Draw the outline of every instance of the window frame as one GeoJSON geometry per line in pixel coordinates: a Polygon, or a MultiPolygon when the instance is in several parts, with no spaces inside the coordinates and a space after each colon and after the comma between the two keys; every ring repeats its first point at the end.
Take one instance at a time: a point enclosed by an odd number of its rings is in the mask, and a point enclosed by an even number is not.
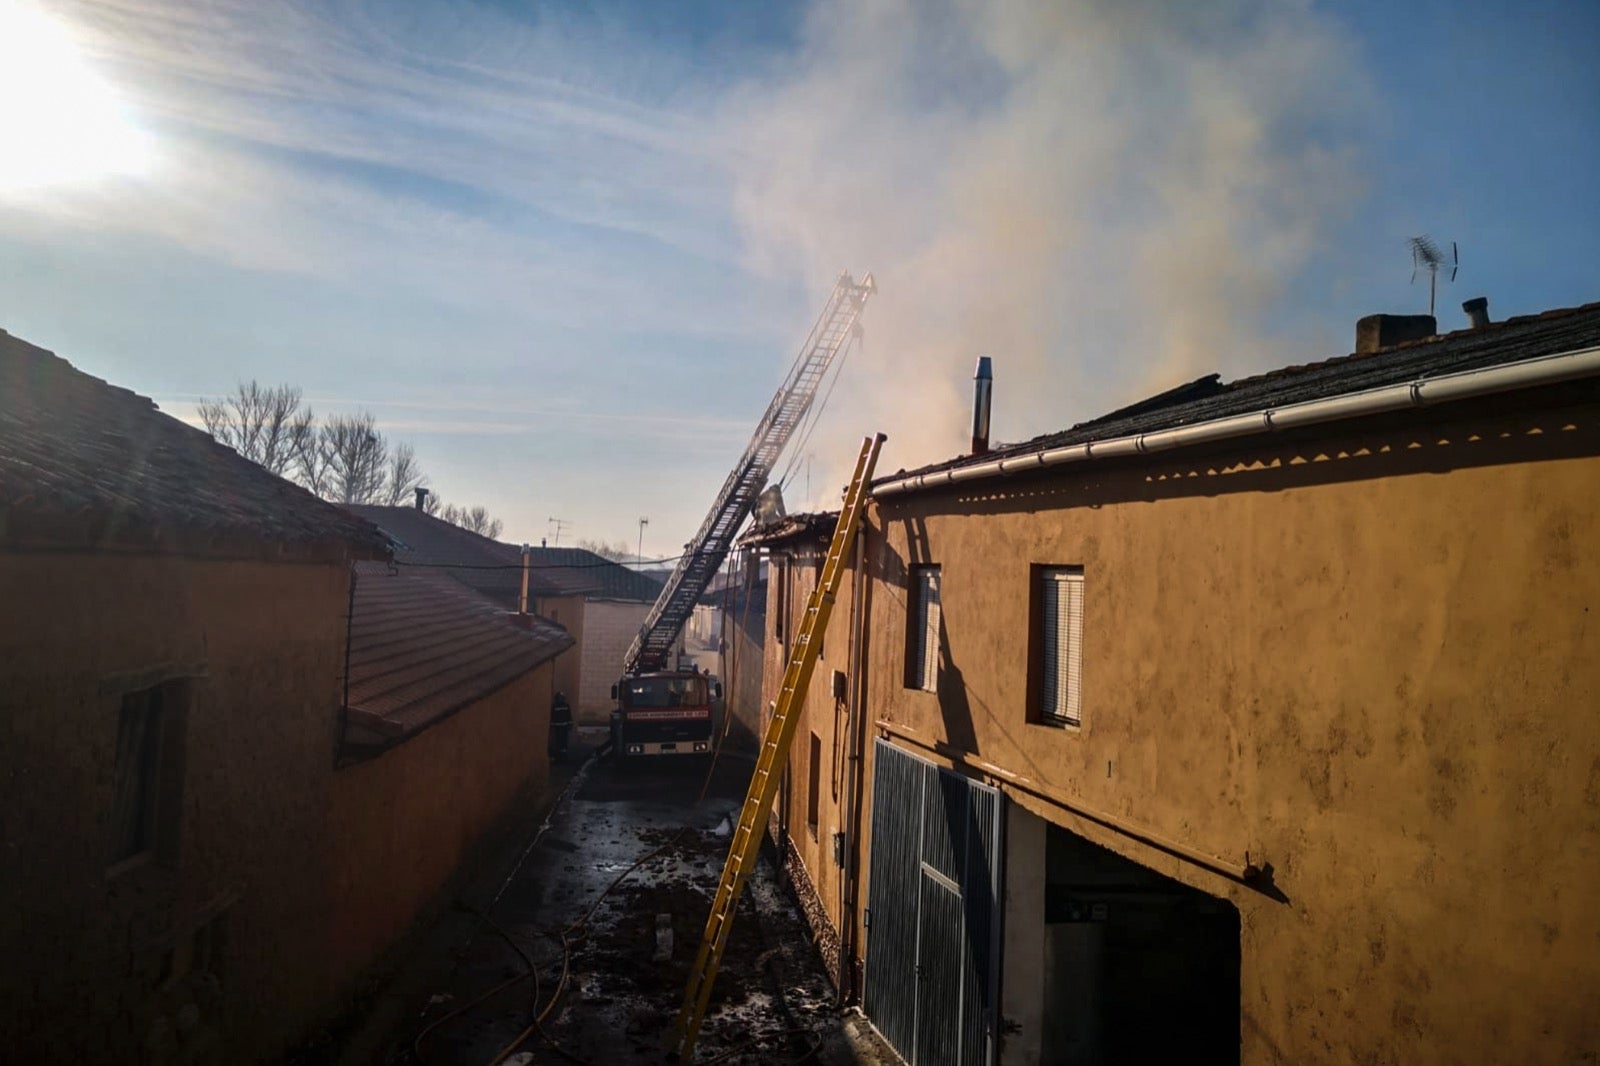
{"type": "Polygon", "coordinates": [[[934,693],[938,692],[939,663],[942,651],[942,584],[941,567],[937,564],[917,564],[909,567],[905,676],[905,688],[934,693]],[[931,576],[931,583],[924,583],[931,576]]]}
{"type": "Polygon", "coordinates": [[[169,679],[125,689],[118,696],[113,739],[108,877],[155,861],[167,866],[177,865],[184,779],[185,738],[189,692],[186,679],[169,679]],[[136,717],[144,718],[142,726],[133,724],[136,717]]]}
{"type": "Polygon", "coordinates": [[[1028,699],[1028,722],[1070,730],[1082,729],[1084,719],[1083,678],[1083,648],[1086,607],[1086,579],[1083,565],[1035,564],[1030,569],[1030,590],[1031,612],[1028,699]],[[1058,671],[1065,665],[1065,676],[1050,677],[1052,662],[1058,671]],[[1051,633],[1063,621],[1067,627],[1065,632],[1051,633]],[[1063,588],[1069,593],[1065,604],[1059,598],[1063,588]]]}

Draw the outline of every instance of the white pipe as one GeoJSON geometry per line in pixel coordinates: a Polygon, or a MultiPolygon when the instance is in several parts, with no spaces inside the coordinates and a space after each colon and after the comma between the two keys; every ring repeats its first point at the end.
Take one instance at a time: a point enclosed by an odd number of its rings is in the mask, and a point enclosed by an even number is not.
{"type": "Polygon", "coordinates": [[[872,485],[873,498],[996,476],[1013,475],[1038,468],[1073,462],[1162,451],[1421,406],[1432,405],[1600,375],[1600,347],[1591,347],[1511,364],[1420,379],[1411,382],[1310,401],[1161,430],[1064,446],[923,474],[889,478],[872,485]]]}

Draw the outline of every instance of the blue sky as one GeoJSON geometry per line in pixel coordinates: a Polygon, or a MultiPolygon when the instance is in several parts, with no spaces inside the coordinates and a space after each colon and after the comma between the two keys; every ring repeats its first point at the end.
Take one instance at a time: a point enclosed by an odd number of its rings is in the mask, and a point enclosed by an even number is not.
{"type": "Polygon", "coordinates": [[[42,177],[0,154],[0,327],[57,351],[84,369],[151,396],[179,417],[244,378],[298,383],[320,412],[369,407],[393,437],[411,441],[441,495],[503,515],[508,539],[539,539],[559,515],[573,537],[636,542],[638,515],[650,515],[645,554],[671,554],[692,534],[840,269],[874,272],[881,290],[865,313],[866,332],[787,492],[792,505],[829,503],[863,434],[889,432],[888,470],[961,451],[974,356],[996,357],[995,436],[1009,441],[1052,430],[1203,372],[1240,373],[1347,352],[1360,314],[1426,309],[1426,288],[1410,284],[1405,238],[1419,232],[1461,243],[1461,276],[1439,295],[1442,328],[1461,327],[1460,300],[1484,293],[1496,318],[1599,299],[1600,76],[1587,51],[1600,35],[1600,6],[1574,3],[1053,3],[881,0],[800,4],[219,2],[0,0],[13,7],[0,71],[39,57],[61,86],[0,93],[0,144],[38,144],[29,159],[62,162],[42,177]]]}

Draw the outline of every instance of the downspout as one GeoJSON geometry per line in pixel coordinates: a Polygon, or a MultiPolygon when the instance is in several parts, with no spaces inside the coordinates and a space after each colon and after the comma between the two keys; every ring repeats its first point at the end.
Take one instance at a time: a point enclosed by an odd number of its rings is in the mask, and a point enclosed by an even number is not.
{"type": "Polygon", "coordinates": [[[866,718],[865,638],[866,626],[866,560],[868,524],[864,519],[860,528],[856,530],[848,661],[850,691],[846,710],[847,765],[845,796],[846,808],[841,829],[844,834],[840,878],[839,994],[842,1004],[860,998],[855,983],[854,959],[859,957],[856,914],[859,897],[859,882],[856,866],[859,808],[857,800],[863,778],[861,736],[866,718]]]}
{"type": "Polygon", "coordinates": [[[926,474],[885,479],[872,486],[872,496],[879,497],[995,476],[1004,476],[1067,463],[1156,452],[1383,413],[1547,385],[1600,375],[1600,347],[1591,347],[1503,366],[1448,374],[1351,394],[1287,405],[1174,428],[1054,448],[926,474]]]}

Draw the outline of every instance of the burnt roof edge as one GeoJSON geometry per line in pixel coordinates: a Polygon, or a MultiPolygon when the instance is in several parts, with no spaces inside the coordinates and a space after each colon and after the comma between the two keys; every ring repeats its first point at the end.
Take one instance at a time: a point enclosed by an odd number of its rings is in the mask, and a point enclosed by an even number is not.
{"type": "Polygon", "coordinates": [[[890,476],[872,484],[872,498],[930,490],[970,481],[1002,477],[1068,463],[1152,453],[1399,410],[1415,408],[1570,381],[1600,375],[1600,346],[1592,346],[1512,363],[1416,379],[1407,382],[1242,413],[1196,423],[1061,446],[1043,448],[982,463],[941,468],[916,474],[890,476]]]}

